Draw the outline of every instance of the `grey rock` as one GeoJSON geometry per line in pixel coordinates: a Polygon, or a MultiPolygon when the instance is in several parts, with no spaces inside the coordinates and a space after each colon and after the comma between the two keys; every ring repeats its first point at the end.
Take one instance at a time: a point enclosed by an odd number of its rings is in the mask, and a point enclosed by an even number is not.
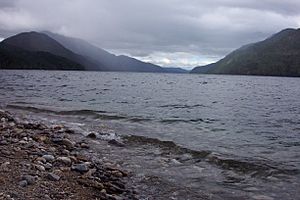
{"type": "Polygon", "coordinates": [[[44,166],[46,170],[50,170],[52,168],[52,164],[50,163],[46,163],[44,166]]]}
{"type": "Polygon", "coordinates": [[[8,145],[10,143],[6,140],[1,140],[0,143],[0,145],[8,145]]]}
{"type": "Polygon", "coordinates": [[[114,139],[110,140],[109,139],[108,143],[115,146],[121,147],[125,147],[125,144],[121,142],[114,139]]]}
{"type": "Polygon", "coordinates": [[[88,134],[87,137],[89,138],[96,139],[97,137],[96,133],[92,132],[88,134]]]}
{"type": "Polygon", "coordinates": [[[55,159],[56,158],[52,155],[43,155],[42,157],[48,162],[54,161],[55,159]]]}
{"type": "Polygon", "coordinates": [[[14,127],[16,124],[13,122],[11,122],[10,121],[9,126],[14,127]]]}
{"type": "Polygon", "coordinates": [[[15,199],[19,199],[19,193],[16,191],[11,191],[10,194],[11,197],[15,199]]]}
{"type": "Polygon", "coordinates": [[[72,162],[70,158],[66,157],[58,157],[56,160],[59,162],[69,166],[70,164],[71,166],[72,162]]]}
{"type": "Polygon", "coordinates": [[[24,144],[22,145],[27,144],[28,144],[28,142],[23,140],[22,140],[18,142],[20,143],[18,144],[24,144]]]}
{"type": "Polygon", "coordinates": [[[75,143],[70,140],[65,138],[65,139],[62,140],[62,144],[66,146],[68,150],[69,149],[74,149],[75,145],[75,143]]]}
{"type": "Polygon", "coordinates": [[[88,144],[86,143],[81,143],[80,146],[81,148],[88,149],[90,148],[88,144]]]}
{"type": "Polygon", "coordinates": [[[46,159],[42,157],[39,157],[35,160],[38,162],[46,163],[48,161],[46,159]]]}
{"type": "Polygon", "coordinates": [[[75,132],[76,131],[69,129],[67,129],[66,128],[65,133],[70,134],[74,134],[75,132]]]}
{"type": "Polygon", "coordinates": [[[63,151],[62,149],[62,154],[65,155],[69,155],[70,153],[71,152],[65,149],[63,151]]]}
{"type": "Polygon", "coordinates": [[[41,165],[37,165],[34,167],[40,171],[45,171],[45,167],[41,165]]]}
{"type": "Polygon", "coordinates": [[[36,164],[39,165],[44,166],[44,163],[40,161],[36,161],[36,164]]]}
{"type": "Polygon", "coordinates": [[[23,175],[21,179],[24,180],[26,180],[28,184],[29,185],[34,184],[36,180],[36,177],[31,175],[23,175]]]}
{"type": "Polygon", "coordinates": [[[83,163],[81,164],[72,165],[71,169],[78,172],[83,173],[90,171],[89,170],[89,166],[87,164],[83,163]]]}
{"type": "Polygon", "coordinates": [[[1,120],[2,123],[5,123],[6,122],[6,118],[2,117],[1,120]]]}
{"type": "Polygon", "coordinates": [[[2,151],[1,149],[1,154],[3,154],[7,156],[11,155],[11,152],[7,150],[3,149],[2,151]]]}
{"type": "Polygon", "coordinates": [[[8,122],[13,121],[14,121],[13,117],[12,116],[9,112],[2,110],[0,110],[0,117],[2,122],[10,121],[8,122]]]}
{"type": "Polygon", "coordinates": [[[61,177],[53,173],[49,173],[47,176],[48,179],[52,181],[59,181],[61,177]]]}
{"type": "Polygon", "coordinates": [[[25,180],[23,180],[19,182],[19,186],[24,187],[26,187],[28,184],[29,183],[25,180]]]}
{"type": "Polygon", "coordinates": [[[45,200],[52,200],[52,198],[48,195],[46,194],[44,197],[45,200]]]}
{"type": "Polygon", "coordinates": [[[52,140],[53,143],[58,143],[58,144],[62,143],[63,139],[64,138],[59,137],[56,137],[52,138],[52,140]]]}

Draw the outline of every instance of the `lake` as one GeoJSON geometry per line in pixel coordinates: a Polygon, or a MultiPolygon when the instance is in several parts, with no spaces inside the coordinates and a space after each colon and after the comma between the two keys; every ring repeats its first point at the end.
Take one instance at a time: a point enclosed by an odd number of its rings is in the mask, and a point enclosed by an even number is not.
{"type": "MultiPolygon", "coordinates": [[[[159,176],[170,182],[181,184],[195,192],[202,190],[216,197],[225,197],[221,199],[248,198],[258,199],[263,195],[275,199],[298,199],[300,195],[300,78],[211,75],[134,73],[83,72],[63,71],[8,71],[2,70],[0,74],[0,105],[5,108],[21,112],[34,113],[33,118],[43,120],[48,118],[70,122],[70,126],[78,126],[83,132],[96,131],[102,127],[105,127],[126,140],[132,146],[130,155],[137,154],[136,148],[140,145],[147,146],[140,155],[149,159],[166,158],[166,165],[159,166],[155,163],[141,162],[142,169],[135,169],[133,163],[137,162],[137,158],[127,157],[128,167],[138,172],[148,171],[154,175],[159,176]]],[[[115,156],[121,159],[116,151],[115,156]]]]}

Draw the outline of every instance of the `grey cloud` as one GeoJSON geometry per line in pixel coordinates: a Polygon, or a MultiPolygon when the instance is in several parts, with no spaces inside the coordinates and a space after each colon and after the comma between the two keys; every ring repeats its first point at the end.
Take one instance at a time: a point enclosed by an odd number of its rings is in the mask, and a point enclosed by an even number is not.
{"type": "Polygon", "coordinates": [[[1,0],[0,5],[1,8],[4,9],[2,8],[7,8],[14,7],[16,2],[15,0],[1,0]]]}
{"type": "MultiPolygon", "coordinates": [[[[120,1],[116,0],[15,0],[9,1],[5,0],[0,2],[0,18],[1,36],[14,32],[30,30],[48,30],[71,36],[83,38],[99,46],[117,53],[130,55],[140,58],[150,59],[154,62],[159,63],[168,59],[176,60],[173,55],[182,56],[181,51],[187,54],[181,64],[178,60],[178,65],[184,64],[186,60],[194,56],[200,59],[200,63],[220,58],[234,49],[245,44],[263,39],[271,34],[288,27],[300,27],[300,0],[289,0],[285,1],[279,0],[201,0],[124,0],[120,1]],[[169,58],[164,59],[162,55],[169,58]]],[[[189,63],[193,66],[194,60],[189,63]]]]}

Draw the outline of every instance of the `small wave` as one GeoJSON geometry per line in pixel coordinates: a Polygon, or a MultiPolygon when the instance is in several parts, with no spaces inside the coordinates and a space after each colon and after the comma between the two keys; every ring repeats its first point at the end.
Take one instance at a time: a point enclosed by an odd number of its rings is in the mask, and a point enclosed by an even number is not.
{"type": "Polygon", "coordinates": [[[192,109],[198,107],[208,107],[206,106],[201,104],[189,105],[173,104],[170,104],[166,105],[158,106],[161,108],[173,108],[177,109],[179,108],[188,109],[192,109]]]}
{"type": "MultiPolygon", "coordinates": [[[[82,110],[64,110],[56,111],[52,109],[44,108],[40,108],[29,106],[20,105],[14,104],[10,104],[6,106],[9,108],[15,109],[24,110],[37,113],[48,113],[57,115],[61,115],[80,116],[88,116],[94,119],[109,120],[123,120],[131,122],[139,122],[150,121],[153,120],[149,118],[137,117],[124,116],[106,112],[107,111],[97,111],[84,109],[82,110]]],[[[27,104],[25,103],[21,102],[23,103],[21,104],[27,104]]]]}
{"type": "MultiPolygon", "coordinates": [[[[95,133],[97,138],[98,139],[107,141],[112,140],[121,140],[121,137],[116,133],[112,130],[101,130],[103,131],[99,131],[95,133]]],[[[86,132],[85,134],[86,136],[92,132],[86,132]]]]}
{"type": "Polygon", "coordinates": [[[170,154],[168,153],[181,154],[190,154],[195,157],[200,158],[204,158],[208,156],[211,152],[209,151],[197,151],[186,148],[178,145],[172,141],[164,141],[154,138],[150,138],[142,136],[131,135],[129,136],[123,136],[124,141],[129,144],[134,145],[138,144],[139,145],[149,145],[156,146],[160,148],[166,152],[164,153],[170,154]]]}
{"type": "Polygon", "coordinates": [[[65,84],[57,86],[57,88],[64,88],[69,86],[65,84]]]}
{"type": "Polygon", "coordinates": [[[134,122],[144,122],[151,121],[153,120],[149,118],[137,117],[132,117],[126,120],[129,120],[127,121],[134,122]]]}
{"type": "Polygon", "coordinates": [[[269,161],[259,160],[251,160],[247,159],[243,160],[238,160],[230,158],[224,158],[220,156],[212,154],[207,157],[206,161],[209,163],[213,164],[222,168],[222,169],[231,170],[245,174],[249,174],[254,177],[267,177],[280,174],[293,175],[299,174],[299,170],[295,169],[286,168],[285,166],[280,166],[276,163],[270,163],[269,161]]]}
{"type": "Polygon", "coordinates": [[[55,111],[50,109],[33,107],[31,106],[26,106],[9,104],[9,105],[6,106],[9,108],[22,110],[26,110],[31,112],[42,113],[49,113],[59,115],[85,116],[87,116],[91,117],[95,119],[109,120],[113,120],[128,119],[126,118],[127,117],[110,114],[105,111],[101,111],[85,110],[75,110],[59,111],[55,111]]]}
{"type": "Polygon", "coordinates": [[[85,90],[86,92],[95,91],[98,89],[96,88],[93,88],[85,90]]]}
{"type": "MultiPolygon", "coordinates": [[[[179,155],[183,157],[187,154],[189,154],[193,157],[187,160],[189,161],[193,160],[194,163],[202,162],[206,162],[224,170],[231,170],[239,173],[246,174],[250,175],[250,176],[263,178],[275,175],[283,174],[288,175],[294,175],[299,174],[299,170],[285,166],[283,166],[277,163],[270,163],[270,161],[260,160],[251,160],[247,159],[239,158],[241,160],[230,158],[225,158],[225,156],[214,153],[213,152],[204,150],[200,151],[189,149],[176,144],[172,141],[163,141],[158,139],[132,135],[130,136],[123,136],[124,142],[130,145],[149,145],[157,147],[161,149],[161,154],[171,155],[169,154],[179,155]]],[[[183,162],[187,161],[183,159],[183,162]]]]}
{"type": "MultiPolygon", "coordinates": [[[[34,112],[42,112],[57,113],[54,111],[48,110],[34,107],[30,106],[24,106],[13,104],[9,104],[5,107],[9,108],[21,110],[24,110],[34,112]]],[[[27,104],[29,103],[23,102],[17,102],[15,103],[27,104]]]]}
{"type": "Polygon", "coordinates": [[[168,118],[170,119],[164,119],[159,121],[162,123],[169,123],[169,124],[181,122],[188,123],[197,123],[201,122],[209,124],[207,123],[214,123],[212,122],[217,120],[211,119],[204,119],[200,118],[194,119],[189,119],[173,118],[168,118]]]}
{"type": "Polygon", "coordinates": [[[61,99],[58,99],[58,101],[65,102],[71,102],[73,100],[63,98],[59,98],[61,99]]]}

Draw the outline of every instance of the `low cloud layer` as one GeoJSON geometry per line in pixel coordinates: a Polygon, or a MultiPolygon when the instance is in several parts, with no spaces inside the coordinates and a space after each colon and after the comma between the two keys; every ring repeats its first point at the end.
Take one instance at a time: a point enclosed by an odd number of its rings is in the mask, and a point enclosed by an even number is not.
{"type": "Polygon", "coordinates": [[[1,0],[0,5],[0,37],[5,37],[18,32],[32,30],[48,30],[67,35],[85,39],[103,48],[118,54],[124,54],[165,66],[177,66],[190,68],[216,61],[234,49],[251,42],[261,40],[282,29],[290,27],[297,29],[300,25],[300,0],[262,0],[258,1],[254,0],[162,0],[121,0],[13,0],[1,0]]]}

